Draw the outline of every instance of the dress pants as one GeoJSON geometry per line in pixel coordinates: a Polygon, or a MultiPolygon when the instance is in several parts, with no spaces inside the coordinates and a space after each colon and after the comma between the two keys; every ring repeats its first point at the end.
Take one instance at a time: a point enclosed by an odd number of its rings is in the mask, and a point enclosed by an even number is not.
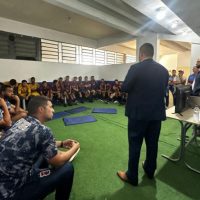
{"type": "Polygon", "coordinates": [[[62,166],[52,171],[50,175],[39,178],[36,180],[30,181],[25,184],[16,194],[16,195],[13,200],[41,200],[43,199],[49,194],[56,190],[55,199],[56,200],[68,200],[69,198],[72,186],[73,180],[74,169],[72,164],[68,162],[69,163],[66,163],[62,166]]]}
{"type": "Polygon", "coordinates": [[[158,146],[158,142],[160,133],[161,125],[161,121],[159,120],[151,120],[147,121],[141,120],[136,120],[128,118],[128,132],[129,152],[128,169],[126,173],[128,178],[131,183],[136,184],[138,183],[138,167],[140,155],[141,148],[143,141],[143,139],[145,139],[146,147],[146,158],[144,166],[145,170],[145,172],[149,174],[147,175],[153,176],[156,169],[156,165],[158,146]]]}

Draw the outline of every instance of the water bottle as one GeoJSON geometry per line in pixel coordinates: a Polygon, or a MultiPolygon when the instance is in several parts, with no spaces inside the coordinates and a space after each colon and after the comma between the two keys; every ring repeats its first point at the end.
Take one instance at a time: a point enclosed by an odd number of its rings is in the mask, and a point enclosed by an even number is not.
{"type": "Polygon", "coordinates": [[[23,98],[22,102],[23,106],[23,109],[26,110],[26,102],[24,98],[23,98]]]}
{"type": "Polygon", "coordinates": [[[199,122],[200,118],[199,117],[199,112],[200,114],[198,106],[195,106],[193,114],[193,118],[194,122],[199,122]]]}

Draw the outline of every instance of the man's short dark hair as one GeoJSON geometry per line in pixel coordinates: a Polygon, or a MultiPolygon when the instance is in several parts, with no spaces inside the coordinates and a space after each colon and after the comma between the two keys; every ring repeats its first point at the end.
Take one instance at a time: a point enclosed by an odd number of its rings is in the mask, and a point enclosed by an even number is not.
{"type": "Polygon", "coordinates": [[[5,92],[7,88],[13,88],[9,85],[3,85],[2,88],[2,92],[5,92]]]}
{"type": "Polygon", "coordinates": [[[140,48],[140,53],[144,54],[149,57],[153,57],[154,53],[154,48],[152,44],[150,43],[144,43],[140,48]]]}
{"type": "Polygon", "coordinates": [[[0,92],[2,92],[4,85],[1,81],[0,84],[0,92]]]}
{"type": "Polygon", "coordinates": [[[27,80],[22,80],[22,83],[27,83],[27,80]]]}
{"type": "Polygon", "coordinates": [[[200,69],[200,65],[196,65],[196,68],[200,69]]]}
{"type": "Polygon", "coordinates": [[[9,82],[11,86],[15,86],[17,82],[15,79],[11,79],[9,82]]]}
{"type": "Polygon", "coordinates": [[[27,107],[28,113],[29,115],[33,115],[37,113],[38,108],[42,106],[46,106],[48,102],[49,101],[50,101],[47,97],[43,96],[34,96],[36,97],[32,97],[28,104],[28,109],[27,107]]]}

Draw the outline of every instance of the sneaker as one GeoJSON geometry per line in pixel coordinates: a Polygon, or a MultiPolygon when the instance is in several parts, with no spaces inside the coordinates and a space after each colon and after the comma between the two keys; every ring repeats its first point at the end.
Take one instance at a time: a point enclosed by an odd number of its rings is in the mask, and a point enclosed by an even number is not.
{"type": "Polygon", "coordinates": [[[120,103],[117,101],[118,100],[114,101],[114,104],[120,103]]]}

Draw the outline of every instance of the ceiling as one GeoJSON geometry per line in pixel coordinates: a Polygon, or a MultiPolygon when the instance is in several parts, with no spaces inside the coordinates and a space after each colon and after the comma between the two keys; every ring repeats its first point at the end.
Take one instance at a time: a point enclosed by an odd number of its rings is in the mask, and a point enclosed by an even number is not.
{"type": "MultiPolygon", "coordinates": [[[[177,42],[165,40],[161,40],[160,43],[160,56],[169,54],[182,53],[180,52],[190,51],[191,49],[191,44],[187,42],[181,42],[175,41],[177,42]]],[[[125,47],[130,48],[136,51],[136,40],[132,40],[132,41],[125,42],[119,45],[125,47]]]]}
{"type": "MultiPolygon", "coordinates": [[[[8,0],[6,1],[0,0],[0,17],[11,19],[22,22],[47,28],[96,40],[100,43],[107,40],[107,45],[112,44],[112,40],[116,42],[113,38],[119,38],[118,42],[122,45],[134,49],[133,43],[127,41],[133,40],[137,37],[146,33],[153,32],[165,35],[168,34],[175,35],[174,31],[167,26],[163,21],[159,22],[155,20],[152,15],[153,12],[148,13],[153,8],[159,4],[166,4],[170,9],[171,14],[179,16],[181,20],[197,34],[200,36],[200,26],[198,20],[200,16],[199,12],[200,8],[200,0],[194,0],[192,2],[188,0],[175,0],[171,1],[167,0],[159,1],[161,0],[33,0],[8,0]]],[[[168,41],[164,40],[161,45],[167,48],[173,48],[179,51],[185,51],[189,49],[191,45],[178,42],[168,41]]]]}
{"type": "Polygon", "coordinates": [[[162,0],[173,12],[189,26],[196,34],[200,36],[200,24],[198,18],[199,20],[200,14],[200,1],[198,0],[175,0],[171,1],[167,0],[162,0]]]}

